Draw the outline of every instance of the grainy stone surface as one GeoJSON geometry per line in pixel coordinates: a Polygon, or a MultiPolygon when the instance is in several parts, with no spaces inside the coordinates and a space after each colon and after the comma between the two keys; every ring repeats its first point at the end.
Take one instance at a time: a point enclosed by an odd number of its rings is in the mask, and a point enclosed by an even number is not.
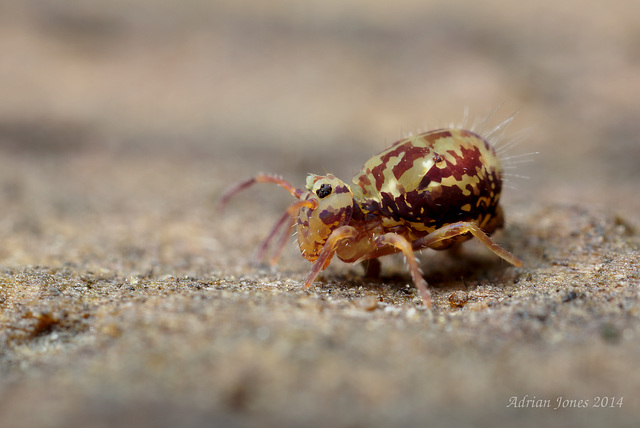
{"type": "Polygon", "coordinates": [[[640,293],[640,201],[637,197],[640,151],[637,2],[613,1],[603,5],[547,1],[503,7],[504,2],[431,2],[422,6],[401,0],[390,11],[384,2],[178,2],[139,0],[86,6],[33,2],[0,2],[0,94],[0,404],[0,427],[158,426],[492,426],[634,426],[640,416],[640,293]],[[309,265],[290,244],[275,271],[251,263],[252,252],[290,200],[283,190],[264,184],[239,195],[220,213],[215,202],[226,186],[258,172],[276,172],[302,186],[306,173],[331,171],[346,180],[369,158],[408,131],[460,122],[468,105],[471,122],[505,101],[485,129],[521,109],[502,142],[521,141],[506,151],[509,177],[504,197],[507,225],[495,239],[524,260],[524,268],[513,268],[473,241],[454,254],[424,251],[421,266],[432,290],[435,309],[425,311],[400,257],[383,258],[381,280],[365,279],[362,268],[334,261],[310,290],[301,287],[309,265]]]}

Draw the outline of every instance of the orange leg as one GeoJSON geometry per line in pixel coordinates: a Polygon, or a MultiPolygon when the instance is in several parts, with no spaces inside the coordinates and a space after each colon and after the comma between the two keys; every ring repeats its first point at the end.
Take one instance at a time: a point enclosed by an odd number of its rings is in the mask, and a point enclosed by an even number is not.
{"type": "Polygon", "coordinates": [[[413,249],[429,248],[435,248],[444,241],[449,240],[458,236],[470,233],[494,253],[508,262],[518,267],[523,265],[521,260],[495,243],[476,223],[468,222],[458,222],[440,228],[426,236],[420,238],[413,242],[413,249]]]}
{"type": "Polygon", "coordinates": [[[290,216],[290,221],[283,231],[280,238],[270,259],[269,258],[269,263],[272,267],[276,265],[279,258],[286,244],[291,237],[291,230],[294,224],[294,219],[290,216]]]}
{"type": "MultiPolygon", "coordinates": [[[[269,245],[276,235],[280,228],[288,222],[290,224],[292,223],[292,219],[291,215],[287,212],[285,212],[273,227],[270,232],[268,236],[264,239],[256,251],[254,258],[255,263],[259,264],[263,261],[266,255],[269,245]]],[[[278,249],[269,262],[272,266],[276,263],[282,249],[278,249]]],[[[289,228],[285,228],[285,232],[288,232],[289,228]]],[[[284,243],[281,245],[284,246],[284,243]]]]}
{"type": "Polygon", "coordinates": [[[320,253],[318,258],[315,262],[304,283],[305,288],[309,288],[321,270],[323,270],[328,265],[336,250],[338,245],[342,240],[355,237],[359,234],[356,229],[350,226],[342,226],[332,231],[325,243],[320,253]]]}
{"type": "Polygon", "coordinates": [[[273,266],[276,264],[289,237],[289,232],[293,224],[293,217],[296,216],[300,208],[305,207],[313,209],[317,207],[317,203],[312,200],[300,200],[291,205],[285,212],[271,230],[268,236],[263,241],[258,248],[254,259],[258,264],[264,259],[269,245],[274,238],[280,228],[284,225],[288,223],[288,226],[284,230],[272,256],[269,261],[270,265],[273,266]]]}
{"type": "Polygon", "coordinates": [[[377,258],[368,259],[363,261],[362,263],[364,267],[365,271],[365,278],[369,278],[376,279],[380,277],[381,265],[381,261],[377,258]]]}
{"type": "Polygon", "coordinates": [[[431,309],[431,297],[426,282],[422,276],[411,243],[402,236],[394,233],[388,233],[378,237],[375,242],[380,248],[389,245],[395,247],[403,253],[407,262],[414,284],[418,290],[426,307],[431,309]]]}

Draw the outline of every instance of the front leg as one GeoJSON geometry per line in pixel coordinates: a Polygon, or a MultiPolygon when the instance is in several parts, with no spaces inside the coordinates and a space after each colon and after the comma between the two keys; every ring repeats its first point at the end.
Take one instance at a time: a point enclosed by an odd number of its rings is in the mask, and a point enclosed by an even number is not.
{"type": "Polygon", "coordinates": [[[411,243],[402,236],[394,233],[389,233],[379,236],[375,241],[377,246],[381,248],[388,245],[395,247],[403,253],[407,262],[415,287],[417,288],[426,307],[430,309],[432,305],[430,293],[427,287],[427,284],[420,271],[411,243]]]}
{"type": "Polygon", "coordinates": [[[340,241],[350,238],[355,238],[358,234],[357,230],[353,227],[349,226],[341,226],[332,231],[325,243],[319,255],[307,277],[304,283],[305,288],[309,288],[321,270],[325,269],[328,265],[335,252],[340,241]]]}

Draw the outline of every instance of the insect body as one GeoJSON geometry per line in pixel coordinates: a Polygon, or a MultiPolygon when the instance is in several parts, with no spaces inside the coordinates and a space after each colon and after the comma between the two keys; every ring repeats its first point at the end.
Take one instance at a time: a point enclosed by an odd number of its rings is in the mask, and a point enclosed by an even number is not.
{"type": "MultiPolygon", "coordinates": [[[[502,226],[504,221],[499,201],[502,184],[502,167],[494,149],[486,140],[473,132],[461,129],[440,129],[402,139],[369,160],[354,178],[351,186],[330,174],[324,176],[308,175],[305,189],[297,189],[281,178],[271,175],[260,175],[230,188],[220,200],[223,205],[237,192],[257,182],[270,182],[280,185],[298,199],[286,212],[260,247],[259,256],[263,255],[280,227],[295,220],[299,247],[304,258],[314,263],[304,285],[309,287],[321,270],[325,269],[334,255],[346,262],[357,262],[399,252],[404,254],[414,283],[427,307],[431,306],[430,294],[415,257],[415,251],[426,248],[442,250],[469,239],[475,237],[496,254],[516,266],[523,266],[519,259],[493,242],[488,236],[502,226]]],[[[281,241],[272,262],[277,260],[285,241],[281,241]]]]}

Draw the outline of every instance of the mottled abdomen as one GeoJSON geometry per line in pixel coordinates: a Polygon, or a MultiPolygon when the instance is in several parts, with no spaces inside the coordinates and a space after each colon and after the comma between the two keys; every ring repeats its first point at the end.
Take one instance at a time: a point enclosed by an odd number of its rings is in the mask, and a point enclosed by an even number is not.
{"type": "Polygon", "coordinates": [[[401,226],[409,228],[408,235],[413,239],[428,234],[445,225],[462,221],[474,221],[489,234],[502,224],[502,215],[498,205],[502,183],[502,170],[500,162],[492,146],[480,136],[472,132],[458,129],[441,129],[402,139],[369,160],[354,178],[354,198],[360,205],[364,213],[379,215],[385,229],[392,230],[401,226]]]}

